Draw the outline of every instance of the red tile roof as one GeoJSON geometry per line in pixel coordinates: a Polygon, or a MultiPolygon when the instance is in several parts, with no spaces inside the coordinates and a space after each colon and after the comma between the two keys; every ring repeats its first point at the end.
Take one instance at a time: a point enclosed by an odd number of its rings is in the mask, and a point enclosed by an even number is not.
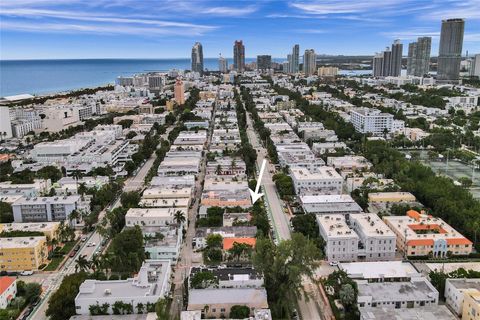
{"type": "Polygon", "coordinates": [[[16,278],[11,277],[7,276],[2,276],[4,277],[0,277],[0,294],[3,294],[12,284],[12,283],[16,281],[16,278]]]}
{"type": "Polygon", "coordinates": [[[256,243],[256,239],[254,238],[224,238],[223,241],[223,248],[224,250],[228,250],[232,248],[235,242],[240,244],[241,243],[247,244],[253,247],[254,247],[256,243]]]}

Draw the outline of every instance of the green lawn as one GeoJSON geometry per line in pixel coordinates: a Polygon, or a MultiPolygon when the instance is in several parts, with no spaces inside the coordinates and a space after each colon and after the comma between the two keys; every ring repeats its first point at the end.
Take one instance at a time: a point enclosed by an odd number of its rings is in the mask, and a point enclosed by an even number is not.
{"type": "Polygon", "coordinates": [[[69,254],[69,253],[77,243],[76,241],[71,241],[73,242],[66,242],[62,248],[57,248],[53,251],[55,251],[55,255],[51,258],[51,262],[44,269],[44,271],[55,271],[59,266],[65,257],[65,255],[69,254]]]}
{"type": "Polygon", "coordinates": [[[51,261],[44,269],[44,271],[55,271],[63,260],[64,258],[64,256],[60,257],[53,257],[51,261]]]}

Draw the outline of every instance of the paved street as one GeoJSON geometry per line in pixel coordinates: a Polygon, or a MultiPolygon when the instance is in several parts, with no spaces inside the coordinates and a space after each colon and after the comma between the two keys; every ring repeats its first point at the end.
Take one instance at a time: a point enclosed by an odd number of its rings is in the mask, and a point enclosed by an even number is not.
{"type": "MultiPolygon", "coordinates": [[[[200,166],[200,171],[196,179],[195,192],[192,198],[193,203],[188,213],[188,220],[189,222],[186,233],[186,237],[182,246],[177,264],[174,271],[173,280],[174,293],[171,308],[171,315],[179,314],[183,307],[183,283],[188,274],[191,267],[196,265],[200,265],[203,261],[200,253],[195,253],[192,246],[193,238],[195,234],[195,227],[196,219],[201,199],[203,182],[205,178],[206,168],[206,154],[209,148],[213,129],[214,121],[211,120],[204,153],[200,166]]],[[[214,109],[212,118],[213,120],[215,116],[215,109],[214,109]]]]}
{"type": "MultiPolygon", "coordinates": [[[[275,184],[272,179],[272,172],[275,172],[275,168],[267,158],[267,164],[262,179],[261,184],[266,202],[268,212],[271,219],[273,219],[273,225],[276,241],[291,239],[290,233],[289,222],[283,210],[283,204],[276,190],[275,184]]],[[[257,168],[260,168],[263,161],[267,156],[267,151],[259,142],[258,138],[253,128],[252,120],[249,113],[247,113],[247,134],[250,142],[257,151],[257,168]]]]}
{"type": "MultiPolygon", "coordinates": [[[[267,158],[267,166],[262,178],[262,185],[265,196],[265,202],[267,206],[267,210],[270,217],[273,221],[272,225],[274,232],[276,241],[286,240],[291,238],[291,233],[289,220],[283,210],[283,204],[276,190],[275,184],[272,180],[272,172],[275,172],[275,168],[267,158]]],[[[302,319],[307,320],[320,319],[327,320],[334,319],[329,305],[321,299],[322,289],[308,278],[304,278],[302,284],[306,293],[312,298],[306,300],[303,296],[298,299],[299,312],[302,319]]],[[[257,168],[260,168],[262,162],[267,155],[267,151],[260,143],[257,135],[254,130],[250,113],[247,112],[247,134],[250,142],[257,151],[257,168]]]]}

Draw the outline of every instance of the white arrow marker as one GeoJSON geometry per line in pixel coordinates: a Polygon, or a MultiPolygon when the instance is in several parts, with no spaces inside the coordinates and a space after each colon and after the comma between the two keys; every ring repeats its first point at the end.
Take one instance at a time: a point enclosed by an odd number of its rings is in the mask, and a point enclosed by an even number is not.
{"type": "Polygon", "coordinates": [[[252,204],[253,204],[260,198],[264,195],[263,193],[259,193],[259,190],[266,163],[266,161],[264,158],[263,160],[258,178],[256,186],[255,191],[249,189],[252,200],[252,204]]]}

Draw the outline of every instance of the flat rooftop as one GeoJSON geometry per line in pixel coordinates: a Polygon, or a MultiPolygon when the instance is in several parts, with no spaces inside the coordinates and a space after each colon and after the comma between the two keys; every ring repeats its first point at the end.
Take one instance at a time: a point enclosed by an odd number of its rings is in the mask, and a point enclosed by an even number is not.
{"type": "Polygon", "coordinates": [[[451,278],[453,279],[447,279],[448,282],[458,289],[475,289],[479,291],[480,291],[480,279],[478,278],[464,279],[466,278],[457,279],[451,278]]]}
{"type": "Polygon", "coordinates": [[[222,288],[220,289],[189,289],[189,305],[195,305],[204,304],[208,305],[213,304],[230,304],[247,305],[251,303],[259,304],[263,303],[265,308],[268,308],[267,295],[265,288],[258,288],[254,289],[250,288],[222,288]]]}
{"type": "Polygon", "coordinates": [[[51,231],[59,227],[60,223],[58,222],[33,222],[31,223],[12,223],[0,224],[0,232],[7,231],[38,231],[40,232],[51,231]]]}
{"type": "Polygon", "coordinates": [[[316,171],[310,171],[304,168],[290,168],[292,175],[298,180],[311,180],[334,179],[343,179],[333,167],[323,166],[316,169],[316,171]]]}
{"type": "Polygon", "coordinates": [[[124,280],[105,280],[107,281],[89,279],[84,281],[81,285],[75,300],[80,299],[90,299],[94,300],[98,298],[108,297],[115,298],[125,298],[151,296],[160,296],[166,293],[158,292],[163,286],[164,281],[168,281],[168,276],[170,272],[170,260],[146,260],[142,266],[137,277],[124,280]]]}
{"type": "Polygon", "coordinates": [[[178,211],[180,211],[186,214],[186,208],[185,208],[179,207],[181,208],[130,208],[126,214],[126,218],[131,217],[173,217],[174,213],[178,211]]]}
{"type": "Polygon", "coordinates": [[[359,226],[362,231],[367,235],[373,237],[388,237],[386,236],[394,237],[395,233],[374,213],[359,213],[361,214],[351,215],[350,218],[350,223],[354,223],[355,225],[359,226]]]}
{"type": "Polygon", "coordinates": [[[64,196],[42,197],[25,197],[25,196],[17,200],[13,205],[22,205],[45,204],[71,204],[79,201],[81,197],[80,195],[72,195],[70,196],[64,196]]]}
{"type": "Polygon", "coordinates": [[[462,268],[466,270],[473,270],[479,272],[480,272],[480,262],[458,262],[460,263],[452,262],[449,262],[445,263],[427,263],[425,264],[430,271],[439,271],[443,270],[445,273],[449,273],[453,271],[455,271],[461,268],[462,268]]]}
{"type": "Polygon", "coordinates": [[[379,282],[365,283],[362,281],[357,281],[358,287],[358,294],[359,298],[371,297],[373,302],[405,301],[415,301],[430,300],[436,298],[438,299],[438,291],[424,278],[416,278],[408,282],[379,282]]]}
{"type": "Polygon", "coordinates": [[[143,192],[142,198],[161,198],[190,198],[191,196],[192,191],[191,187],[175,188],[170,188],[155,187],[147,189],[143,192]]]}
{"type": "Polygon", "coordinates": [[[190,199],[188,198],[181,198],[153,199],[148,199],[142,198],[140,201],[139,205],[141,206],[148,207],[167,208],[171,207],[175,208],[184,207],[188,207],[189,205],[190,199]]]}
{"type": "Polygon", "coordinates": [[[1,249],[22,248],[29,248],[37,246],[41,241],[46,241],[46,237],[44,236],[37,236],[35,237],[22,237],[4,238],[0,238],[0,251],[1,249]]]}
{"type": "Polygon", "coordinates": [[[352,278],[369,280],[367,279],[390,278],[407,278],[420,276],[420,274],[411,263],[399,261],[381,261],[379,262],[361,262],[343,263],[339,263],[339,268],[347,273],[352,278]]]}
{"type": "Polygon", "coordinates": [[[412,308],[403,308],[399,309],[380,307],[373,307],[361,308],[361,320],[383,320],[387,319],[398,320],[453,320],[457,319],[445,305],[436,305],[434,306],[427,306],[412,308]]]}
{"type": "Polygon", "coordinates": [[[340,214],[333,214],[329,215],[316,215],[317,222],[322,229],[324,230],[328,237],[341,238],[358,238],[358,235],[351,229],[349,227],[346,222],[344,215],[340,214]]]}

